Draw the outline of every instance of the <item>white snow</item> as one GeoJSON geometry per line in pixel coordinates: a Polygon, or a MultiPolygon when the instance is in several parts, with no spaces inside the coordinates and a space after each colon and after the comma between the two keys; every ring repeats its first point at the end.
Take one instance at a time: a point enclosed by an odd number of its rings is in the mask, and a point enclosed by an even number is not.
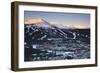
{"type": "Polygon", "coordinates": [[[73,39],[76,39],[76,33],[73,33],[73,37],[74,35],[73,39]]]}
{"type": "Polygon", "coordinates": [[[32,45],[33,49],[34,48],[38,47],[36,45],[32,45]]]}
{"type": "Polygon", "coordinates": [[[41,37],[41,41],[42,40],[45,38],[46,38],[47,35],[43,35],[45,36],[41,37]]]}

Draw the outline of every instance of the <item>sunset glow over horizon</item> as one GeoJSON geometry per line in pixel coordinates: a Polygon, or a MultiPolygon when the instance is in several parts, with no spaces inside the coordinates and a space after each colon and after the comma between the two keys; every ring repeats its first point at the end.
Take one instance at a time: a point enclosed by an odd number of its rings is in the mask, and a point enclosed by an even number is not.
{"type": "Polygon", "coordinates": [[[43,19],[52,24],[53,25],[63,28],[72,28],[72,29],[76,28],[81,29],[85,29],[90,28],[90,14],[80,13],[69,13],[65,12],[67,13],[57,12],[48,12],[34,11],[24,11],[24,23],[27,24],[35,24],[42,23],[42,19],[43,19]]]}

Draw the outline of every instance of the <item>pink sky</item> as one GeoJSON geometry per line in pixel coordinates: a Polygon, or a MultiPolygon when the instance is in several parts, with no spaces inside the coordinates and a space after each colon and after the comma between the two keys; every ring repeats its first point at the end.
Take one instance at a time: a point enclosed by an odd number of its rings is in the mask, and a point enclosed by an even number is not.
{"type": "MultiPolygon", "coordinates": [[[[73,29],[83,29],[90,28],[90,25],[86,26],[88,25],[84,23],[72,24],[62,24],[56,21],[52,21],[54,22],[48,22],[55,26],[59,27],[60,28],[73,29]]],[[[43,22],[41,19],[42,18],[37,18],[35,19],[25,19],[25,22],[23,23],[28,24],[39,24],[43,22]]]]}

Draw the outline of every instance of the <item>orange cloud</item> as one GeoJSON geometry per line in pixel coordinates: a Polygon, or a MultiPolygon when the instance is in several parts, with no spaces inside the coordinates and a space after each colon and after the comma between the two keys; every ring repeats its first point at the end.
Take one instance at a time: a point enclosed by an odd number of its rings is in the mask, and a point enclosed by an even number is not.
{"type": "Polygon", "coordinates": [[[41,18],[36,18],[38,19],[25,19],[24,24],[34,24],[41,23],[42,22],[41,18]]]}
{"type": "MultiPolygon", "coordinates": [[[[50,22],[52,26],[53,25],[60,28],[69,29],[85,29],[90,28],[90,25],[83,23],[71,24],[62,24],[58,22],[50,22]]],[[[35,18],[37,19],[25,19],[24,24],[38,24],[43,22],[44,21],[40,18],[35,18]]]]}
{"type": "Polygon", "coordinates": [[[90,28],[90,25],[84,24],[80,23],[82,24],[75,24],[65,25],[65,28],[72,29],[85,29],[90,28]]]}

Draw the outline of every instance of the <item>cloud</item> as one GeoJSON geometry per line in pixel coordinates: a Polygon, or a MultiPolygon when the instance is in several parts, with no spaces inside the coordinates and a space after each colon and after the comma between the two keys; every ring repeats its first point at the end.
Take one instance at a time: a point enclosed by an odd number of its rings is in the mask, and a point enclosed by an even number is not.
{"type": "MultiPolygon", "coordinates": [[[[89,24],[81,23],[83,22],[79,23],[77,23],[73,24],[75,23],[71,24],[63,24],[60,22],[54,21],[56,22],[53,21],[49,23],[52,23],[50,24],[60,28],[69,29],[86,29],[90,28],[90,25],[89,24]]],[[[35,18],[37,19],[25,19],[24,24],[39,24],[43,22],[44,21],[40,18],[35,18]]]]}
{"type": "Polygon", "coordinates": [[[86,29],[90,28],[90,25],[81,23],[79,24],[73,24],[65,25],[64,27],[67,29],[86,29]]]}
{"type": "Polygon", "coordinates": [[[24,24],[34,24],[41,23],[42,22],[41,18],[36,18],[38,19],[25,19],[24,24]]]}
{"type": "Polygon", "coordinates": [[[60,28],[71,29],[86,29],[90,28],[90,25],[81,23],[79,24],[60,24],[62,23],[58,24],[60,23],[54,23],[56,24],[51,24],[60,28]]]}

